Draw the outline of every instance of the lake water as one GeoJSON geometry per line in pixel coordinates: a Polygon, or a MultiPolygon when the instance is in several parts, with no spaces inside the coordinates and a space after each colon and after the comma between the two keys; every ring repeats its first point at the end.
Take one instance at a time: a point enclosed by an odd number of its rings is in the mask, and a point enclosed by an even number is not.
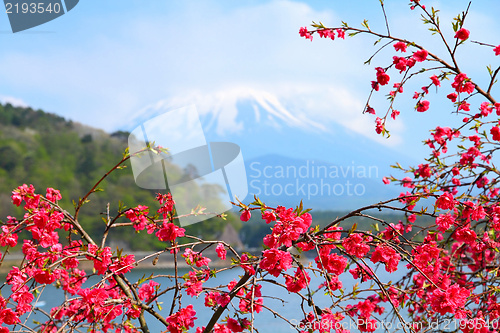
{"type": "MultiPolygon", "coordinates": [[[[301,309],[301,299],[296,295],[291,294],[283,288],[267,282],[261,282],[263,295],[281,298],[284,302],[276,299],[264,298],[264,304],[288,319],[293,323],[299,323],[303,316],[301,309]]],[[[275,318],[273,314],[265,309],[255,316],[254,325],[261,333],[286,333],[297,332],[292,326],[281,319],[275,318]]],[[[212,310],[204,307],[204,292],[197,299],[186,295],[182,296],[182,307],[192,304],[197,312],[196,316],[195,327],[206,325],[213,314],[212,310]]],[[[47,286],[38,301],[43,311],[49,311],[53,307],[61,304],[64,297],[63,291],[52,286],[47,286]]],[[[212,278],[203,285],[213,287],[226,284],[234,279],[238,280],[238,276],[243,272],[240,268],[219,272],[216,278],[212,278]]],[[[148,276],[152,273],[157,274],[175,274],[172,269],[156,269],[152,270],[136,269],[126,275],[130,282],[135,282],[144,275],[148,276]]],[[[146,318],[151,332],[161,332],[166,329],[163,325],[147,313],[146,318]]],[[[169,312],[173,293],[169,292],[158,300],[163,302],[161,314],[166,317],[169,312]]],[[[330,296],[325,296],[320,292],[314,296],[315,303],[321,308],[329,306],[333,303],[330,296]]],[[[341,274],[340,279],[343,283],[346,292],[352,291],[352,286],[356,283],[349,272],[341,274]]],[[[382,281],[396,280],[403,275],[399,272],[390,275],[379,269],[378,274],[382,281]]],[[[154,279],[164,287],[174,285],[171,281],[165,278],[154,279]]],[[[311,275],[311,288],[318,286],[322,282],[320,277],[316,277],[311,275]]],[[[45,320],[43,314],[32,314],[27,322],[35,320],[45,320]]],[[[343,325],[353,332],[358,332],[348,318],[343,325]]],[[[84,285],[89,286],[97,279],[91,279],[84,285]]],[[[188,269],[180,269],[180,275],[187,273],[188,269]]],[[[307,312],[313,310],[304,303],[304,307],[307,312]]],[[[369,284],[365,282],[360,287],[368,288],[369,284]]],[[[233,301],[234,306],[238,307],[238,301],[233,301]]],[[[219,321],[227,315],[227,310],[219,321]]],[[[383,332],[382,328],[378,328],[377,332],[383,332]]],[[[296,270],[289,270],[290,275],[296,270]]],[[[389,307],[387,302],[382,306],[389,307]]],[[[284,283],[284,279],[277,282],[284,283]]],[[[246,318],[251,319],[249,313],[246,318]]],[[[348,303],[343,303],[344,307],[348,303]]],[[[6,294],[4,289],[4,297],[6,294]]]]}

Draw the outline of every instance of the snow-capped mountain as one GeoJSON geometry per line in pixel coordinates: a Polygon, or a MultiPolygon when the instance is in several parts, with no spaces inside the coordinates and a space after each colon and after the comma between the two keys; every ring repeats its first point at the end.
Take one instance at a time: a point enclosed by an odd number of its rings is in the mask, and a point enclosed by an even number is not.
{"type": "MultiPolygon", "coordinates": [[[[270,92],[247,89],[234,88],[229,90],[212,94],[193,94],[188,98],[173,98],[159,102],[144,108],[131,123],[135,127],[148,120],[178,107],[192,104],[196,106],[207,143],[221,141],[236,143],[240,146],[246,167],[249,191],[248,200],[255,194],[266,200],[296,205],[303,198],[308,207],[328,209],[351,208],[399,195],[400,188],[383,185],[381,178],[394,172],[389,166],[396,162],[411,165],[413,161],[371,138],[371,132],[361,134],[352,130],[352,124],[346,125],[329,117],[307,116],[307,110],[297,98],[279,98],[270,92]]],[[[157,143],[168,148],[169,142],[157,143]]],[[[353,119],[358,119],[359,109],[353,119]]]]}

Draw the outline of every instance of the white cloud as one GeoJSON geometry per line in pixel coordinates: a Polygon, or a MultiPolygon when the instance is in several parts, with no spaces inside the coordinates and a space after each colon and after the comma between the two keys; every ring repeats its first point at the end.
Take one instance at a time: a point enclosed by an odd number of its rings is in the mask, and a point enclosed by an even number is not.
{"type": "Polygon", "coordinates": [[[8,103],[16,107],[28,107],[28,103],[27,103],[23,100],[22,99],[11,96],[0,95],[0,101],[3,105],[4,104],[8,103]]]}

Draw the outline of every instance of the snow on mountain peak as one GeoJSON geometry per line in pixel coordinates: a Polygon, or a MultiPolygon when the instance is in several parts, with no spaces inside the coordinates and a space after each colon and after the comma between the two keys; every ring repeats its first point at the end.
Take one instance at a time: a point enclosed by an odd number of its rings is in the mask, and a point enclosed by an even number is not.
{"type": "Polygon", "coordinates": [[[204,125],[207,130],[214,130],[219,135],[244,131],[246,122],[250,121],[261,124],[265,123],[274,127],[281,126],[306,129],[327,130],[323,124],[310,119],[300,112],[293,112],[274,94],[267,91],[244,87],[234,87],[229,89],[222,90],[212,93],[193,92],[183,96],[176,96],[150,105],[141,110],[134,123],[138,122],[146,117],[149,119],[164,112],[191,104],[195,105],[204,125]]]}

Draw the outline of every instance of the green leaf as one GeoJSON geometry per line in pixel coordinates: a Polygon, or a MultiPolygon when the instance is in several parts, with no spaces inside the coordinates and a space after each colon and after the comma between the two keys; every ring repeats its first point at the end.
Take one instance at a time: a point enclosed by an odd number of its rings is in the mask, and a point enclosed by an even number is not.
{"type": "Polygon", "coordinates": [[[137,284],[139,285],[148,280],[152,278],[153,276],[153,274],[152,274],[148,277],[146,279],[146,275],[145,274],[138,280],[137,284]]]}
{"type": "Polygon", "coordinates": [[[297,216],[300,216],[304,214],[310,212],[308,211],[313,211],[311,210],[313,209],[309,208],[304,210],[297,216]]]}
{"type": "Polygon", "coordinates": [[[370,28],[368,24],[368,20],[366,19],[362,22],[362,26],[368,29],[369,31],[370,29],[370,28]]]}
{"type": "Polygon", "coordinates": [[[303,202],[301,199],[299,206],[296,207],[295,212],[297,215],[301,215],[300,214],[303,209],[303,202]]]}
{"type": "Polygon", "coordinates": [[[123,211],[128,207],[123,203],[125,202],[119,201],[118,204],[118,211],[122,212],[123,211]]]}

